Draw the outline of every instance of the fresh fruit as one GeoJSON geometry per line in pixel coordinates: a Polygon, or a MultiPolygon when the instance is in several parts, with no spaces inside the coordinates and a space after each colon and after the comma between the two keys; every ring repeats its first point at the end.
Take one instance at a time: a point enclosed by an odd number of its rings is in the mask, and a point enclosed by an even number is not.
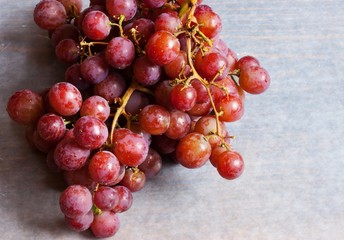
{"type": "Polygon", "coordinates": [[[234,150],[226,126],[231,122],[240,120],[244,115],[245,93],[258,94],[266,91],[270,84],[270,75],[254,56],[245,56],[238,59],[234,51],[228,47],[221,37],[222,22],[220,16],[199,0],[91,0],[89,7],[82,9],[82,0],[41,0],[33,11],[34,20],[39,27],[48,31],[57,59],[67,65],[62,80],[40,94],[28,89],[17,91],[8,99],[7,110],[10,119],[26,127],[26,138],[31,145],[47,155],[46,161],[50,170],[62,174],[67,186],[60,196],[60,208],[68,228],[78,232],[90,229],[96,237],[103,238],[113,236],[120,228],[119,214],[131,208],[133,201],[133,193],[142,189],[147,181],[161,172],[165,157],[170,157],[185,168],[200,168],[209,161],[224,179],[232,180],[239,177],[245,168],[241,154],[234,150]]]}

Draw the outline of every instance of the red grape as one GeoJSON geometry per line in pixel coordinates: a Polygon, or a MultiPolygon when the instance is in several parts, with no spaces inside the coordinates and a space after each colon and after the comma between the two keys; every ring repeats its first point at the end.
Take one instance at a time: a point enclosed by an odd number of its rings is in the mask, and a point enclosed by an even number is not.
{"type": "Polygon", "coordinates": [[[85,35],[92,40],[98,41],[99,40],[103,40],[110,34],[111,28],[110,21],[107,15],[100,11],[95,10],[87,13],[84,17],[82,21],[82,29],[85,35]]]}
{"type": "Polygon", "coordinates": [[[155,32],[148,41],[145,48],[148,59],[154,63],[158,65],[162,66],[169,63],[175,59],[177,57],[180,50],[180,44],[178,40],[174,35],[169,32],[164,30],[160,30],[160,31],[155,32]]]}
{"type": "Polygon", "coordinates": [[[197,168],[203,166],[208,160],[210,156],[211,152],[211,146],[202,134],[198,133],[190,133],[180,140],[177,146],[176,153],[176,157],[178,162],[182,165],[188,168],[197,168]]]}
{"type": "Polygon", "coordinates": [[[149,133],[153,135],[160,135],[164,133],[168,128],[170,123],[170,115],[168,111],[164,108],[158,105],[149,105],[145,107],[144,107],[140,113],[139,116],[139,121],[142,128],[144,130],[149,133]]]}
{"type": "Polygon", "coordinates": [[[69,83],[65,82],[61,82],[54,84],[50,89],[48,94],[49,102],[53,109],[58,113],[63,116],[70,116],[76,114],[80,109],[82,102],[82,98],[81,94],[77,88],[73,85],[69,83]]]}
{"type": "Polygon", "coordinates": [[[114,181],[118,177],[120,170],[120,164],[117,158],[112,152],[106,151],[100,151],[93,155],[91,159],[88,167],[90,176],[94,181],[104,185],[108,185],[114,181]]]}
{"type": "Polygon", "coordinates": [[[24,90],[18,91],[11,95],[7,103],[7,107],[6,109],[11,119],[20,124],[25,125],[30,125],[36,123],[39,119],[44,113],[44,106],[42,97],[36,93],[30,90],[26,89],[24,90]]]}
{"type": "Polygon", "coordinates": [[[270,84],[270,77],[267,71],[263,68],[259,66],[251,66],[249,67],[243,68],[240,73],[239,82],[240,87],[245,91],[252,94],[259,94],[265,91],[266,91],[270,84]]]}
{"type": "Polygon", "coordinates": [[[85,186],[77,185],[72,185],[68,187],[61,193],[60,198],[60,207],[63,214],[68,217],[73,218],[79,217],[86,214],[91,210],[92,206],[92,197],[91,193],[85,186]]]}
{"type": "Polygon", "coordinates": [[[80,111],[80,115],[83,116],[92,116],[97,118],[102,121],[106,121],[108,118],[110,114],[110,108],[109,104],[107,100],[100,96],[95,95],[86,99],[82,104],[80,111]]]}
{"type": "Polygon", "coordinates": [[[106,141],[108,137],[108,129],[104,122],[97,118],[92,116],[83,116],[77,120],[74,126],[74,131],[75,139],[78,144],[84,148],[92,149],[96,149],[101,147],[106,141]]]}
{"type": "Polygon", "coordinates": [[[125,17],[125,21],[128,21],[132,19],[135,15],[137,11],[137,4],[136,0],[106,0],[106,8],[108,12],[112,17],[117,18],[119,18],[121,14],[122,15],[125,17]]]}
{"type": "Polygon", "coordinates": [[[219,173],[223,178],[230,180],[232,180],[239,177],[242,173],[244,168],[244,162],[242,157],[238,152],[232,151],[224,151],[224,152],[218,155],[217,160],[217,166],[216,166],[219,173]]]}
{"type": "Polygon", "coordinates": [[[119,218],[117,214],[111,211],[103,211],[102,213],[94,216],[94,219],[91,225],[91,230],[95,237],[100,238],[106,238],[115,235],[118,230],[120,226],[120,222],[119,218]]]}
{"type": "Polygon", "coordinates": [[[113,147],[113,151],[116,156],[121,163],[130,166],[137,166],[143,162],[147,156],[149,148],[147,142],[143,136],[139,134],[135,133],[128,129],[120,128],[114,131],[113,140],[114,145],[113,147]]]}
{"type": "Polygon", "coordinates": [[[62,139],[66,131],[66,127],[64,123],[64,121],[62,117],[52,113],[48,114],[46,114],[42,116],[39,120],[37,124],[37,132],[40,136],[42,138],[47,141],[54,142],[56,142],[62,139]]]}
{"type": "Polygon", "coordinates": [[[133,43],[128,39],[121,37],[116,37],[112,39],[111,39],[108,44],[105,51],[105,56],[108,63],[112,66],[117,69],[122,69],[126,68],[131,65],[135,58],[135,47],[133,43]]]}
{"type": "Polygon", "coordinates": [[[171,99],[172,106],[177,109],[181,111],[188,111],[192,109],[196,103],[197,97],[197,93],[195,89],[192,85],[187,86],[181,85],[183,84],[178,84],[172,88],[170,97],[171,99]]]}
{"type": "Polygon", "coordinates": [[[65,9],[63,5],[59,2],[55,0],[41,0],[36,6],[33,13],[34,20],[37,25],[43,29],[49,30],[53,30],[62,25],[66,22],[67,18],[67,14],[65,9]]]}

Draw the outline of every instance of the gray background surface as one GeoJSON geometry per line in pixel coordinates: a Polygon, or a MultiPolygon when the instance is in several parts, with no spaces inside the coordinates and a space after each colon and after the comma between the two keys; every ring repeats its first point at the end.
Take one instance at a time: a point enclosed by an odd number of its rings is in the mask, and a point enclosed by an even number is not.
{"type": "MultiPolygon", "coordinates": [[[[209,164],[197,170],[189,170],[177,165],[166,165],[160,175],[148,183],[143,190],[134,194],[134,204],[131,210],[121,215],[121,227],[114,239],[163,239],[167,240],[184,239],[231,239],[235,240],[254,239],[275,240],[298,239],[344,239],[344,153],[343,146],[344,126],[344,0],[322,0],[268,1],[240,0],[222,1],[206,1],[222,18],[224,27],[221,35],[228,45],[241,56],[249,54],[257,57],[265,68],[270,72],[272,83],[268,91],[260,96],[247,96],[245,116],[239,122],[227,125],[231,133],[236,136],[234,147],[244,155],[246,166],[244,174],[236,181],[226,181],[220,178],[214,168],[209,164]]],[[[31,13],[37,1],[0,1],[0,160],[0,239],[75,239],[92,238],[90,233],[79,234],[72,232],[65,227],[58,205],[58,197],[64,186],[60,176],[52,174],[45,167],[44,156],[32,150],[25,141],[23,128],[10,121],[5,110],[7,100],[12,92],[25,88],[40,90],[63,78],[64,66],[56,61],[45,32],[34,25],[31,13]]]]}

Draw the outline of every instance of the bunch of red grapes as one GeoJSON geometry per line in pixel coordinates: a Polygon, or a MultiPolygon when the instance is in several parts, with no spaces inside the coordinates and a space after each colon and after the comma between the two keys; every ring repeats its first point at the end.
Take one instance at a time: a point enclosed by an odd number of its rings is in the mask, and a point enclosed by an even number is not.
{"type": "Polygon", "coordinates": [[[68,226],[75,231],[91,230],[96,237],[110,237],[118,231],[120,222],[117,214],[129,210],[133,200],[132,193],[142,189],[147,178],[156,176],[161,170],[163,158],[167,157],[188,168],[199,168],[209,160],[223,178],[234,179],[241,175],[244,167],[243,157],[231,147],[231,137],[224,123],[238,120],[243,116],[245,93],[260,94],[270,86],[270,76],[255,57],[249,56],[238,58],[219,36],[222,26],[220,17],[208,6],[196,0],[91,0],[89,6],[82,10],[82,0],[42,0],[35,7],[33,17],[39,27],[48,31],[57,59],[67,64],[64,81],[56,83],[47,90],[39,93],[27,89],[15,92],[8,101],[7,108],[8,114],[15,122],[27,126],[26,137],[29,143],[42,152],[47,153],[47,164],[51,170],[62,173],[68,185],[60,196],[60,207],[68,226]]]}

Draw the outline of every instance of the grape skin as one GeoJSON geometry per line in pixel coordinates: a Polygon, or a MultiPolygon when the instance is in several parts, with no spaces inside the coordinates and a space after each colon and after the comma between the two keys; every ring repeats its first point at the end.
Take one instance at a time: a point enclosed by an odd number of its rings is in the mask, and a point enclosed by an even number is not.
{"type": "Polygon", "coordinates": [[[80,109],[82,102],[82,97],[80,91],[73,85],[69,83],[65,82],[60,82],[55,84],[50,88],[50,89],[48,94],[49,102],[53,109],[58,113],[63,116],[71,116],[77,113],[80,109]]]}
{"type": "Polygon", "coordinates": [[[139,134],[133,133],[130,129],[120,128],[115,130],[114,135],[114,145],[112,150],[120,162],[128,166],[137,166],[143,162],[147,156],[149,148],[147,142],[143,136],[139,134]]]}
{"type": "Polygon", "coordinates": [[[37,25],[43,29],[48,30],[53,30],[57,28],[65,23],[67,19],[67,14],[65,9],[63,5],[59,2],[55,0],[41,0],[36,6],[33,13],[34,20],[37,25]]]}
{"type": "Polygon", "coordinates": [[[65,216],[65,221],[68,227],[73,230],[77,232],[82,232],[90,228],[91,225],[94,219],[94,216],[93,211],[90,211],[84,215],[76,217],[73,217],[73,218],[65,216]]]}
{"type": "Polygon", "coordinates": [[[86,214],[91,210],[92,206],[92,197],[91,193],[85,186],[77,185],[72,185],[68,187],[61,193],[59,203],[60,201],[60,208],[63,214],[66,216],[70,218],[74,218],[79,217],[86,214]]]}
{"type": "Polygon", "coordinates": [[[22,90],[16,92],[12,94],[7,103],[7,108],[6,108],[8,115],[9,113],[10,118],[19,124],[24,125],[30,125],[36,123],[41,116],[43,115],[44,111],[44,106],[42,97],[38,94],[30,90],[26,89],[22,90]]]}
{"type": "Polygon", "coordinates": [[[160,66],[166,65],[172,61],[177,57],[180,50],[180,44],[178,40],[174,35],[169,32],[164,30],[160,30],[160,31],[155,32],[150,38],[147,43],[145,48],[147,57],[149,58],[149,60],[156,64],[160,66]]]}
{"type": "Polygon", "coordinates": [[[52,142],[56,142],[62,139],[66,131],[66,128],[62,117],[52,113],[50,114],[46,114],[42,116],[39,120],[37,124],[37,132],[44,140],[52,142]]]}
{"type": "Polygon", "coordinates": [[[209,158],[211,154],[211,146],[202,134],[196,133],[190,133],[180,140],[177,146],[176,151],[176,157],[179,163],[185,167],[190,168],[197,168],[202,166],[206,163],[209,158]]]}
{"type": "Polygon", "coordinates": [[[87,160],[90,155],[90,150],[88,149],[83,148],[79,146],[73,137],[69,138],[65,136],[58,144],[55,149],[54,152],[54,159],[57,166],[62,169],[67,171],[71,171],[76,170],[84,166],[87,160]]]}
{"type": "Polygon", "coordinates": [[[74,128],[74,133],[76,142],[82,147],[84,148],[91,149],[96,149],[101,147],[106,141],[108,137],[108,129],[104,122],[97,118],[92,116],[83,116],[76,121],[74,128]]]}
{"type": "Polygon", "coordinates": [[[158,105],[149,105],[145,107],[144,107],[140,113],[139,118],[139,122],[142,128],[147,132],[153,135],[160,135],[164,133],[168,128],[170,123],[170,116],[168,111],[162,107],[158,105]]]}
{"type": "Polygon", "coordinates": [[[134,60],[135,58],[135,47],[133,43],[128,39],[121,37],[116,37],[112,39],[111,39],[108,44],[105,51],[105,57],[108,63],[112,66],[117,69],[124,69],[130,66],[134,60]]]}
{"type": "Polygon", "coordinates": [[[120,222],[119,218],[117,214],[111,211],[104,211],[100,214],[94,216],[94,219],[91,225],[91,230],[95,237],[100,238],[105,238],[110,237],[116,234],[120,226],[120,222]]]}
{"type": "Polygon", "coordinates": [[[96,41],[103,40],[110,34],[111,29],[111,25],[109,25],[110,21],[107,15],[100,11],[96,10],[87,13],[84,17],[82,21],[82,29],[85,35],[89,38],[96,41]]]}
{"type": "Polygon", "coordinates": [[[107,185],[113,182],[118,176],[120,172],[120,164],[117,158],[112,152],[106,151],[100,151],[93,155],[91,159],[88,167],[90,176],[94,181],[104,185],[107,185]]]}

